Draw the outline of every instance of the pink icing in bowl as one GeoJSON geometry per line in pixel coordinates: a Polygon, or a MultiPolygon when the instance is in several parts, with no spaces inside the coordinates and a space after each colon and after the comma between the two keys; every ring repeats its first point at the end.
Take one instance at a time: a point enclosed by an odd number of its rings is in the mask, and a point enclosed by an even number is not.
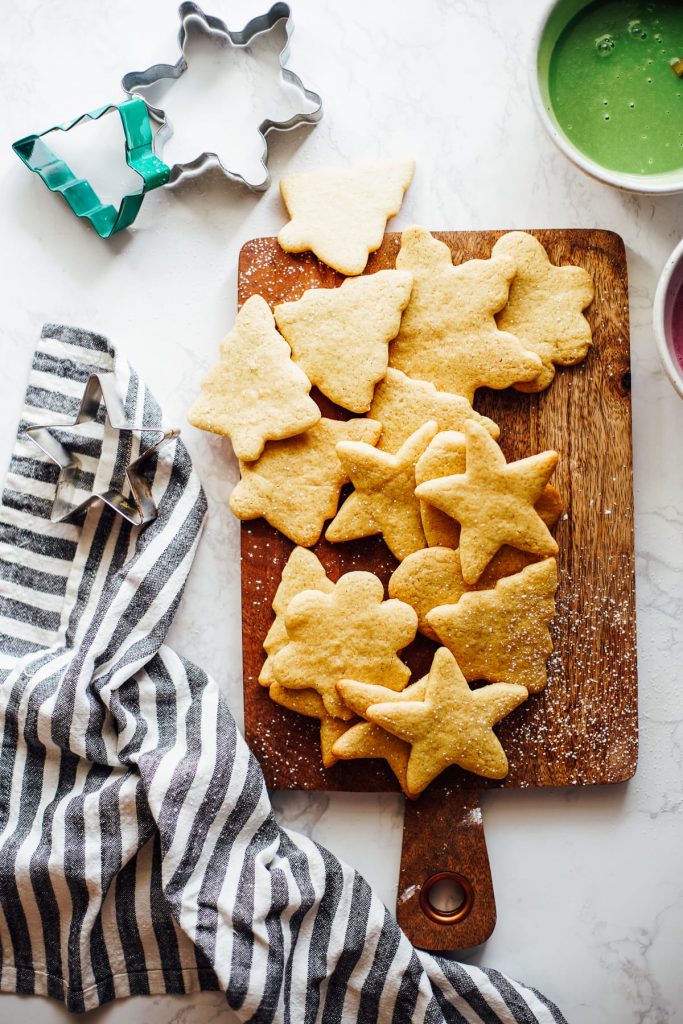
{"type": "Polygon", "coordinates": [[[653,324],[658,351],[662,365],[671,383],[681,397],[683,397],[683,240],[674,251],[662,271],[655,298],[653,310],[653,324]]]}
{"type": "Polygon", "coordinates": [[[683,282],[679,287],[674,301],[672,313],[672,334],[673,352],[679,367],[683,369],[683,282]]]}

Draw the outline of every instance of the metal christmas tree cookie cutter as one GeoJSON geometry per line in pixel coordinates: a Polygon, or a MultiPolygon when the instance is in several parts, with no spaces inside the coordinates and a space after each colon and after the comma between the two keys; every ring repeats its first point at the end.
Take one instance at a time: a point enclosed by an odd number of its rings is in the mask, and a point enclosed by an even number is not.
{"type": "Polygon", "coordinates": [[[135,96],[119,104],[109,104],[90,112],[85,113],[70,121],[50,128],[41,133],[27,136],[13,143],[12,149],[29,169],[37,174],[51,191],[61,193],[74,213],[79,217],[87,219],[102,238],[107,238],[133,223],[147,192],[163,185],[168,181],[170,169],[153,152],[152,130],[146,104],[135,96]],[[119,113],[123,130],[126,162],[141,178],[140,190],[124,195],[118,207],[103,203],[88,180],[76,176],[67,163],[55,154],[44,141],[45,137],[57,132],[67,132],[86,121],[95,121],[115,110],[119,113]]]}
{"type": "Polygon", "coordinates": [[[133,424],[128,421],[113,373],[92,374],[88,377],[76,418],[70,422],[26,427],[24,432],[32,442],[60,468],[51,518],[54,523],[71,521],[78,518],[94,504],[101,502],[123,517],[132,526],[141,527],[156,519],[157,511],[150,484],[143,472],[162,446],[179,436],[179,430],[165,430],[160,427],[133,424]],[[100,492],[95,490],[82,501],[74,502],[74,495],[83,488],[79,486],[83,473],[82,464],[78,454],[70,451],[55,436],[53,431],[68,430],[81,424],[96,421],[102,402],[110,425],[119,435],[125,432],[151,435],[157,439],[126,466],[125,473],[130,489],[130,499],[113,486],[100,492]]]}
{"type": "MultiPolygon", "coordinates": [[[[148,87],[165,79],[177,80],[188,70],[185,50],[188,34],[188,21],[196,20],[207,33],[218,35],[229,47],[245,48],[258,36],[272,31],[281,21],[285,20],[286,42],[279,55],[280,73],[284,81],[295,86],[313,107],[311,111],[299,111],[282,121],[266,118],[257,126],[263,145],[261,159],[264,175],[260,182],[250,181],[236,170],[230,168],[217,152],[204,151],[189,161],[173,164],[170,169],[169,184],[175,183],[186,176],[202,173],[210,165],[218,166],[228,179],[241,182],[254,191],[261,192],[268,188],[271,180],[267,165],[268,150],[267,135],[272,130],[287,131],[304,124],[316,124],[323,115],[322,100],[319,94],[306,88],[300,78],[286,66],[289,55],[290,42],[294,27],[289,5],[278,1],[264,14],[251,19],[242,30],[230,30],[221,19],[205,14],[197,4],[189,1],[181,4],[178,11],[181,21],[178,37],[181,56],[174,65],[156,64],[143,71],[135,71],[125,74],[120,85],[130,97],[138,89],[148,87]]],[[[173,133],[173,128],[163,109],[147,103],[151,118],[161,126],[155,137],[155,148],[159,153],[173,133]]]]}

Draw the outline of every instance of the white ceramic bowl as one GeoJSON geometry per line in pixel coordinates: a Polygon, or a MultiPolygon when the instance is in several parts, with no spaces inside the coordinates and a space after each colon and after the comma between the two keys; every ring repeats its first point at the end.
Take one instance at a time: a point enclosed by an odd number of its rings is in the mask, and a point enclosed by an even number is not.
{"type": "Polygon", "coordinates": [[[581,152],[566,135],[556,118],[550,100],[548,88],[548,76],[551,54],[560,35],[570,20],[593,0],[556,0],[549,7],[538,28],[533,45],[533,61],[531,69],[531,89],[536,108],[543,123],[550,136],[563,153],[578,167],[594,178],[625,191],[655,195],[683,194],[683,169],[660,174],[644,175],[614,171],[600,165],[581,152]]]}
{"type": "Polygon", "coordinates": [[[657,289],[653,309],[653,322],[656,342],[661,363],[669,379],[679,395],[683,398],[683,370],[675,355],[673,345],[672,315],[675,300],[680,289],[683,285],[683,241],[681,241],[667,262],[662,272],[657,289]]]}

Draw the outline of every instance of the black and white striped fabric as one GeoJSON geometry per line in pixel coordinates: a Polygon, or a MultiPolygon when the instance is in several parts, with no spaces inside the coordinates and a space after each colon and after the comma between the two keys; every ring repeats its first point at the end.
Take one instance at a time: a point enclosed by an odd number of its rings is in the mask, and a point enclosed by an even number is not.
{"type": "MultiPolygon", "coordinates": [[[[203,492],[180,440],[164,449],[153,476],[159,517],[143,531],[131,528],[107,509],[92,508],[81,527],[49,523],[57,471],[21,433],[26,424],[73,419],[89,372],[115,370],[131,420],[158,423],[159,407],[137,376],[102,337],[67,327],[47,324],[37,348],[0,514],[0,989],[52,996],[79,1012],[128,994],[179,993],[221,988],[241,1020],[298,1024],[357,1022],[464,1022],[470,1024],[564,1021],[558,1010],[538,993],[500,975],[414,950],[366,881],[323,848],[275,823],[261,773],[213,680],[163,644],[192,562],[206,510],[203,492]]],[[[84,455],[83,488],[117,482],[134,452],[101,424],[91,437],[66,433],[64,439],[84,455]]]]}

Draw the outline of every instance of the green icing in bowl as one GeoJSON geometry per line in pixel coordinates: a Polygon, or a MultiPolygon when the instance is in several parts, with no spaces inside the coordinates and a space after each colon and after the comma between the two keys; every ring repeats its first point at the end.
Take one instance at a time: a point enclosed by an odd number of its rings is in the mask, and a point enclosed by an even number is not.
{"type": "Polygon", "coordinates": [[[671,63],[683,57],[683,0],[595,0],[575,13],[560,32],[550,53],[547,83],[548,99],[558,124],[570,142],[592,160],[611,170],[640,175],[661,174],[683,168],[683,80],[674,71],[671,63]]]}

